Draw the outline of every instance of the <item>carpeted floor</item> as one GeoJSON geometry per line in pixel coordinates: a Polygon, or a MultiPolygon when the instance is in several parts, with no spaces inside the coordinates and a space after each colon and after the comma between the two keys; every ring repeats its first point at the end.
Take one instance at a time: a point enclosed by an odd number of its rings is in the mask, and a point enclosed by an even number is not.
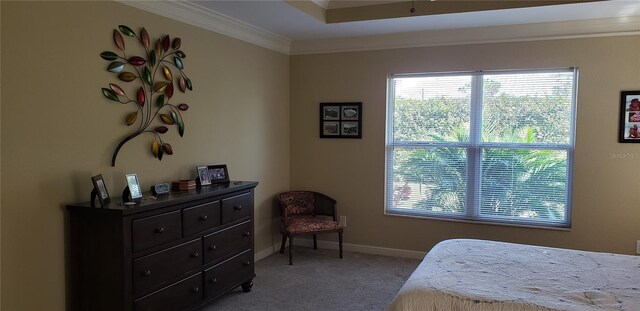
{"type": "Polygon", "coordinates": [[[255,266],[256,276],[251,293],[244,293],[238,288],[207,306],[203,311],[240,311],[244,310],[261,311],[325,311],[342,310],[355,311],[384,310],[421,260],[400,258],[345,252],[343,260],[339,258],[337,250],[314,249],[297,246],[294,250],[294,266],[288,265],[287,253],[283,254],[275,253],[257,262],[255,266]]]}

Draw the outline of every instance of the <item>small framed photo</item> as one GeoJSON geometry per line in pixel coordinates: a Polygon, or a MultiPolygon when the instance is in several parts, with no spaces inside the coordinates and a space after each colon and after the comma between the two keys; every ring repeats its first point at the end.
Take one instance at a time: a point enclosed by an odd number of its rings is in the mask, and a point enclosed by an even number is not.
{"type": "Polygon", "coordinates": [[[346,136],[357,136],[359,135],[359,131],[360,123],[358,122],[342,122],[341,125],[342,125],[341,130],[341,135],[346,136]]]}
{"type": "Polygon", "coordinates": [[[323,121],[323,135],[328,136],[339,136],[340,134],[340,122],[332,121],[323,121]]]}
{"type": "Polygon", "coordinates": [[[139,201],[142,197],[142,191],[140,187],[139,182],[137,175],[138,174],[126,174],[126,179],[129,190],[130,195],[132,201],[139,201]]]}
{"type": "Polygon", "coordinates": [[[344,103],[320,103],[320,138],[362,138],[362,102],[346,102],[344,103]]]}
{"type": "Polygon", "coordinates": [[[92,181],[92,182],[98,198],[102,206],[110,202],[110,197],[107,190],[105,183],[101,175],[102,174],[91,177],[92,181]]]}
{"type": "Polygon", "coordinates": [[[214,184],[223,183],[229,182],[229,176],[227,168],[227,166],[223,164],[224,165],[213,165],[207,166],[210,183],[214,184]]]}
{"type": "Polygon", "coordinates": [[[208,168],[207,166],[197,166],[196,168],[199,180],[201,185],[211,185],[211,181],[209,173],[208,168]]]}
{"type": "Polygon", "coordinates": [[[340,120],[341,108],[339,105],[327,105],[323,107],[322,108],[321,112],[322,116],[322,120],[340,120]]]}
{"type": "Polygon", "coordinates": [[[640,143],[640,90],[638,91],[622,91],[620,101],[620,123],[618,141],[621,143],[640,143]]]}
{"type": "Polygon", "coordinates": [[[346,105],[348,106],[342,106],[341,109],[341,120],[359,120],[359,114],[360,106],[350,106],[346,105]]]}

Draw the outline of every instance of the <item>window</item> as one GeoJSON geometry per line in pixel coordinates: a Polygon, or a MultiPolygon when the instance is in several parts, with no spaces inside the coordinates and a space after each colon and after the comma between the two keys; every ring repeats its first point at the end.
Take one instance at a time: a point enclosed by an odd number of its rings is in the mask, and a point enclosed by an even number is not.
{"type": "Polygon", "coordinates": [[[563,69],[396,75],[390,75],[388,82],[387,140],[386,145],[386,213],[391,214],[526,225],[561,227],[570,227],[571,172],[573,156],[577,69],[563,69]]]}

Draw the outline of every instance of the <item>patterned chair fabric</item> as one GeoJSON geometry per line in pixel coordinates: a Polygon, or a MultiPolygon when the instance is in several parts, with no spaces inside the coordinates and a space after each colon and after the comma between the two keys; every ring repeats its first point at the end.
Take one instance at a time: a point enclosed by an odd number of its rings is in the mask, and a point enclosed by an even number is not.
{"type": "Polygon", "coordinates": [[[329,216],[294,216],[289,218],[289,222],[287,227],[285,229],[286,232],[291,233],[317,232],[329,230],[334,230],[339,228],[339,224],[335,221],[329,216]]]}
{"type": "Polygon", "coordinates": [[[280,198],[286,207],[286,213],[288,216],[305,214],[309,215],[314,213],[314,193],[305,191],[293,191],[281,195],[280,198]]]}
{"type": "Polygon", "coordinates": [[[289,263],[292,264],[293,237],[306,234],[313,235],[314,248],[317,248],[316,234],[325,233],[338,233],[339,239],[339,250],[340,258],[343,258],[342,249],[342,235],[344,228],[336,221],[337,217],[336,202],[335,200],[321,193],[310,191],[293,191],[280,194],[278,197],[281,209],[281,220],[280,231],[282,235],[282,241],[280,253],[284,253],[286,240],[289,239],[289,263]]]}

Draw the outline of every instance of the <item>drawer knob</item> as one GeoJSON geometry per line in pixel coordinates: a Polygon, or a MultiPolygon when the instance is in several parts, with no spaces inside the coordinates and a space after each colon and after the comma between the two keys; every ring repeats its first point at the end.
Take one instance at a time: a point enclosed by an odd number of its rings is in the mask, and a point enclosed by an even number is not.
{"type": "Polygon", "coordinates": [[[208,281],[211,283],[216,283],[219,281],[215,278],[212,278],[208,281]]]}
{"type": "Polygon", "coordinates": [[[204,221],[205,221],[209,218],[208,217],[207,215],[202,215],[204,216],[200,216],[199,219],[199,220],[204,221]]]}
{"type": "Polygon", "coordinates": [[[195,252],[191,254],[192,259],[193,258],[195,258],[199,257],[199,253],[197,252],[195,252]]]}
{"type": "Polygon", "coordinates": [[[249,261],[245,261],[244,264],[246,266],[248,266],[252,263],[249,261]]]}
{"type": "Polygon", "coordinates": [[[234,208],[234,210],[239,210],[237,211],[242,210],[243,206],[241,205],[236,205],[234,208]]]}
{"type": "Polygon", "coordinates": [[[216,245],[211,245],[213,246],[209,246],[208,249],[211,250],[216,250],[217,249],[216,245]]]}
{"type": "Polygon", "coordinates": [[[245,232],[243,234],[244,237],[247,237],[251,235],[251,232],[249,231],[245,232]]]}
{"type": "Polygon", "coordinates": [[[199,292],[199,287],[193,287],[192,290],[193,293],[195,293],[199,292]]]}
{"type": "Polygon", "coordinates": [[[157,233],[163,233],[164,231],[164,227],[159,227],[161,228],[156,228],[155,231],[157,233]]]}
{"type": "Polygon", "coordinates": [[[149,276],[151,275],[151,271],[150,270],[146,270],[143,272],[143,276],[149,276]]]}

